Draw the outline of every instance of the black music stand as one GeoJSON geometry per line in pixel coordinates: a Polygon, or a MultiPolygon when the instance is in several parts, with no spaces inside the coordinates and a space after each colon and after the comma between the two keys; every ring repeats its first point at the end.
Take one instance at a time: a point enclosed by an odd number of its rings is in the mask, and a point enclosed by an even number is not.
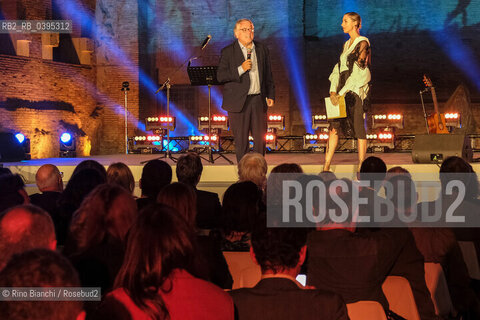
{"type": "MultiPolygon", "coordinates": [[[[216,75],[218,66],[205,66],[191,67],[189,63],[187,68],[187,72],[192,86],[202,86],[207,85],[208,87],[208,134],[211,135],[211,86],[220,84],[217,80],[216,75]]],[[[207,147],[209,158],[205,159],[211,163],[213,163],[221,157],[231,164],[234,163],[226,157],[217,150],[213,149],[211,145],[210,138],[207,143],[207,147]],[[213,153],[217,153],[219,155],[214,160],[213,153]]]]}

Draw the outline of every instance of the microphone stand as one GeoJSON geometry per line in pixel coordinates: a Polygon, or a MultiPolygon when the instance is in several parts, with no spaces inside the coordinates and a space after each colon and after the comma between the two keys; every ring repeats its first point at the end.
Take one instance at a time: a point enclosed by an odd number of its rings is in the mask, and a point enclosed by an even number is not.
{"type": "MultiPolygon", "coordinates": [[[[196,59],[195,54],[192,54],[189,58],[184,61],[164,82],[155,92],[156,95],[166,87],[167,105],[167,117],[171,116],[170,115],[170,90],[172,83],[171,79],[189,62],[194,59],[196,59]]],[[[169,130],[167,127],[167,145],[165,153],[163,157],[155,158],[156,159],[162,159],[166,158],[171,159],[174,163],[178,160],[172,156],[170,149],[170,139],[169,130]]],[[[140,163],[143,164],[151,160],[141,161],[140,163]]],[[[203,50],[205,46],[201,49],[203,50]]],[[[162,141],[163,144],[163,138],[162,141]]]]}
{"type": "MultiPolygon", "coordinates": [[[[169,76],[167,78],[162,85],[155,92],[156,95],[166,87],[167,89],[167,117],[171,116],[170,115],[170,90],[172,81],[171,80],[184,66],[192,60],[197,58],[194,53],[188,58],[169,76]]],[[[170,149],[170,139],[169,130],[167,127],[167,144],[166,151],[163,157],[158,158],[156,159],[165,158],[171,159],[174,163],[178,160],[172,156],[170,149]]],[[[204,41],[201,46],[201,50],[203,50],[211,39],[211,35],[208,35],[204,41]]],[[[141,164],[148,162],[149,161],[142,161],[141,164]]],[[[162,145],[163,143],[163,137],[162,139],[162,145]]]]}
{"type": "Polygon", "coordinates": [[[128,123],[127,104],[129,87],[129,82],[126,81],[122,83],[122,86],[121,91],[124,91],[124,109],[125,127],[125,154],[128,154],[128,123]]]}

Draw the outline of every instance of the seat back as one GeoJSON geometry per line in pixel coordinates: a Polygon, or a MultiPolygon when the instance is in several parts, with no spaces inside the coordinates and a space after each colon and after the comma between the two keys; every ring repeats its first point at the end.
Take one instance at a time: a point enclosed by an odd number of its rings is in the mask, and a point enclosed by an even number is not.
{"type": "Polygon", "coordinates": [[[390,310],[403,317],[409,320],[420,320],[420,318],[411,287],[407,279],[403,277],[399,276],[388,276],[385,280],[382,286],[382,289],[388,301],[390,310]]]}
{"type": "Polygon", "coordinates": [[[458,241],[465,263],[467,267],[470,278],[480,280],[480,268],[475,246],[474,242],[470,241],[458,241]]]}
{"type": "Polygon", "coordinates": [[[241,269],[239,286],[242,287],[248,287],[246,288],[254,287],[261,279],[261,268],[257,265],[253,265],[255,266],[250,266],[242,270],[241,269]]]}
{"type": "Polygon", "coordinates": [[[252,287],[260,280],[261,274],[260,267],[254,263],[250,256],[250,252],[242,252],[224,251],[223,253],[229,268],[231,274],[233,279],[233,284],[232,289],[235,289],[243,287],[252,287]],[[259,274],[258,279],[254,284],[255,274],[259,274]],[[243,275],[243,281],[242,278],[242,273],[243,275]]]}
{"type": "Polygon", "coordinates": [[[425,275],[425,281],[428,288],[430,292],[431,296],[435,309],[436,315],[444,317],[448,317],[450,315],[455,315],[455,311],[452,304],[445,276],[442,267],[439,263],[424,263],[425,275]]]}
{"type": "Polygon", "coordinates": [[[379,302],[373,301],[358,301],[358,302],[346,304],[348,313],[350,320],[387,320],[386,315],[384,310],[382,306],[379,302]]]}

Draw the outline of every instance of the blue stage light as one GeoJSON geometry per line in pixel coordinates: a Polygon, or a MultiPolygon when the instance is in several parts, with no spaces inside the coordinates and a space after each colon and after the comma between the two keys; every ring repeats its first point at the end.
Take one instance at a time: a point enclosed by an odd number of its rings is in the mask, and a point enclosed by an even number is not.
{"type": "Polygon", "coordinates": [[[61,137],[60,138],[61,142],[65,144],[69,143],[72,139],[72,138],[71,134],[66,132],[67,133],[62,133],[61,137]]]}
{"type": "Polygon", "coordinates": [[[19,143],[22,144],[25,140],[25,136],[21,133],[16,133],[15,136],[19,143]]]}

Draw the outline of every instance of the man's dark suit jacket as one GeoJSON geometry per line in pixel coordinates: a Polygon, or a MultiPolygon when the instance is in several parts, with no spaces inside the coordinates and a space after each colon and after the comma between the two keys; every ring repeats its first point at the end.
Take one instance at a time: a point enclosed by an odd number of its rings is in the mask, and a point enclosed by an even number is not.
{"type": "Polygon", "coordinates": [[[210,229],[219,228],[221,225],[221,207],[219,199],[218,194],[211,192],[196,189],[197,201],[197,211],[196,224],[198,228],[203,229],[210,229]]]}
{"type": "Polygon", "coordinates": [[[291,280],[284,278],[269,278],[261,280],[254,288],[241,288],[230,292],[235,304],[236,319],[241,320],[260,319],[264,320],[273,319],[277,320],[304,319],[348,319],[347,309],[345,304],[340,296],[336,294],[319,290],[305,289],[301,289],[291,280]]]}
{"type": "Polygon", "coordinates": [[[370,300],[380,302],[386,311],[389,307],[381,286],[400,254],[407,240],[406,234],[398,230],[383,230],[373,233],[360,234],[342,229],[323,230],[309,233],[307,244],[308,256],[307,284],[322,290],[331,291],[341,295],[345,303],[352,303],[362,300],[370,300]]]}
{"type": "MultiPolygon", "coordinates": [[[[237,39],[233,43],[222,49],[217,74],[217,80],[224,83],[222,108],[229,112],[241,112],[243,108],[250,86],[250,80],[249,73],[246,72],[240,77],[238,73],[238,68],[245,60],[245,59],[237,39]]],[[[266,98],[275,99],[275,88],[272,75],[269,51],[267,47],[258,42],[254,41],[259,73],[260,87],[263,105],[265,113],[267,109],[266,98]]]]}

